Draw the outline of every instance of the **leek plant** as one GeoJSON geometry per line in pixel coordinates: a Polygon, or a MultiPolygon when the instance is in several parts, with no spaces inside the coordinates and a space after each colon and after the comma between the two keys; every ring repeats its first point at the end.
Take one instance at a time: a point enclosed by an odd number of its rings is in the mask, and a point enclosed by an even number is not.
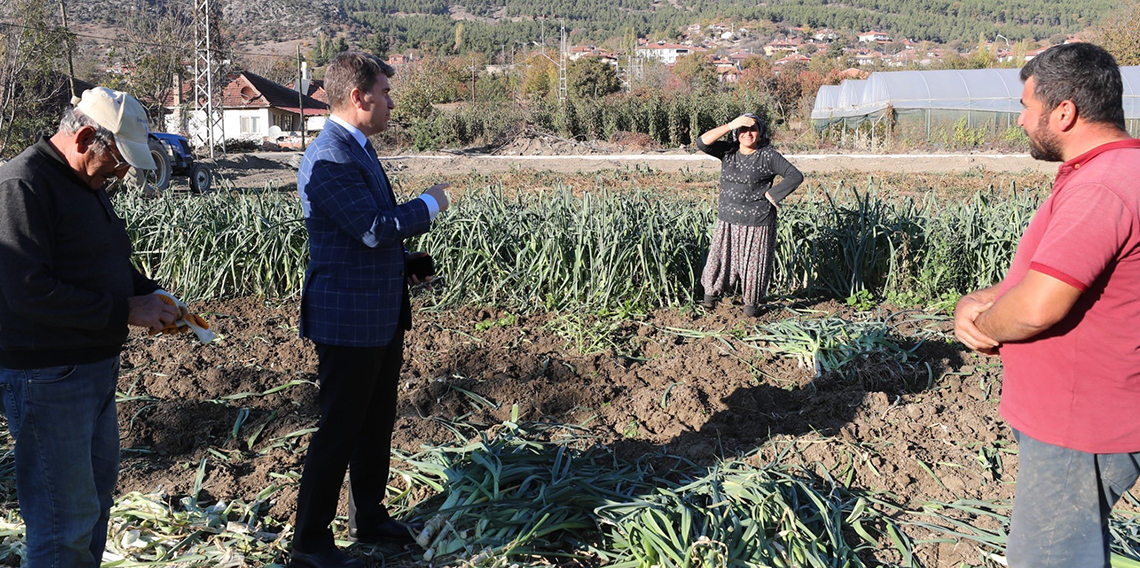
{"type": "MultiPolygon", "coordinates": [[[[428,295],[428,305],[485,304],[516,310],[598,311],[683,306],[692,303],[707,254],[716,206],[706,200],[662,195],[643,190],[576,194],[558,182],[552,190],[504,195],[499,184],[468,191],[434,223],[431,231],[408,241],[408,250],[427,250],[448,282],[428,295]]],[[[861,294],[876,298],[906,298],[916,304],[937,302],[999,281],[1038,202],[1037,193],[1023,192],[999,199],[984,192],[964,201],[880,199],[873,179],[864,192],[842,184],[831,192],[807,192],[780,208],[773,293],[846,298],[861,294]]],[[[294,297],[300,293],[308,255],[307,237],[297,197],[294,193],[222,191],[202,196],[170,196],[150,201],[136,195],[121,195],[115,202],[133,240],[138,268],[190,299],[252,295],[274,298],[294,297]]]]}

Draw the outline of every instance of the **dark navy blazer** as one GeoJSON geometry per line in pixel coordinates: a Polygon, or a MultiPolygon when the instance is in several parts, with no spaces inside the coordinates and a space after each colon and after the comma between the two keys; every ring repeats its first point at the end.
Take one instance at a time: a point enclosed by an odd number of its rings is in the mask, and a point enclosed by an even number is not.
{"type": "Polygon", "coordinates": [[[310,260],[302,296],[300,330],[302,336],[323,344],[356,347],[375,347],[387,345],[396,332],[405,288],[403,239],[428,231],[430,223],[428,205],[419,198],[398,205],[386,176],[376,157],[364,149],[347,129],[329,120],[323,131],[305,153],[298,173],[298,189],[310,240],[310,260]]]}

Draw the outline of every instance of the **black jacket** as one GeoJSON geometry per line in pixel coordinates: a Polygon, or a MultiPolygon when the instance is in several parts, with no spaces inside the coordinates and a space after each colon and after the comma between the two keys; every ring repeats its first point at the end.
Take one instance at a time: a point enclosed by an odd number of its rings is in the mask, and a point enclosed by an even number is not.
{"type": "Polygon", "coordinates": [[[91,363],[118,355],[127,336],[128,297],[152,293],[159,286],[139,273],[131,263],[131,245],[124,222],[115,212],[105,191],[90,189],[47,141],[43,139],[0,168],[0,366],[22,369],[91,363]]]}

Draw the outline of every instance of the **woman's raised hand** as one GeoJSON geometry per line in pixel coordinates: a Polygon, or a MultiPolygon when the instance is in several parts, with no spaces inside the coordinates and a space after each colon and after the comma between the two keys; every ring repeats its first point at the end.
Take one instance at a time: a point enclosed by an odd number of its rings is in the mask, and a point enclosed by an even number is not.
{"type": "Polygon", "coordinates": [[[756,119],[752,117],[744,115],[740,115],[728,124],[734,129],[741,128],[749,128],[753,127],[756,123],[756,119]]]}

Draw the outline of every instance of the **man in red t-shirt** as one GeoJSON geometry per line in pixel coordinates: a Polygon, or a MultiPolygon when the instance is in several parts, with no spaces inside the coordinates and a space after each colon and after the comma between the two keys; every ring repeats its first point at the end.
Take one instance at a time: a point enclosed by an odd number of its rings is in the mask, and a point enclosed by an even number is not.
{"type": "Polygon", "coordinates": [[[1007,554],[1011,568],[1109,567],[1108,515],[1116,501],[1140,476],[1140,226],[1140,142],[1125,132],[1120,70],[1112,56],[1096,45],[1079,43],[1054,47],[1037,56],[1021,70],[1023,111],[1017,121],[1029,136],[1033,158],[1062,162],[1051,193],[1026,229],[1007,275],[1000,284],[964,296],[955,308],[955,335],[971,349],[989,355],[1000,354],[1005,368],[1000,413],[1010,424],[1019,443],[1019,469],[1007,554]]]}

